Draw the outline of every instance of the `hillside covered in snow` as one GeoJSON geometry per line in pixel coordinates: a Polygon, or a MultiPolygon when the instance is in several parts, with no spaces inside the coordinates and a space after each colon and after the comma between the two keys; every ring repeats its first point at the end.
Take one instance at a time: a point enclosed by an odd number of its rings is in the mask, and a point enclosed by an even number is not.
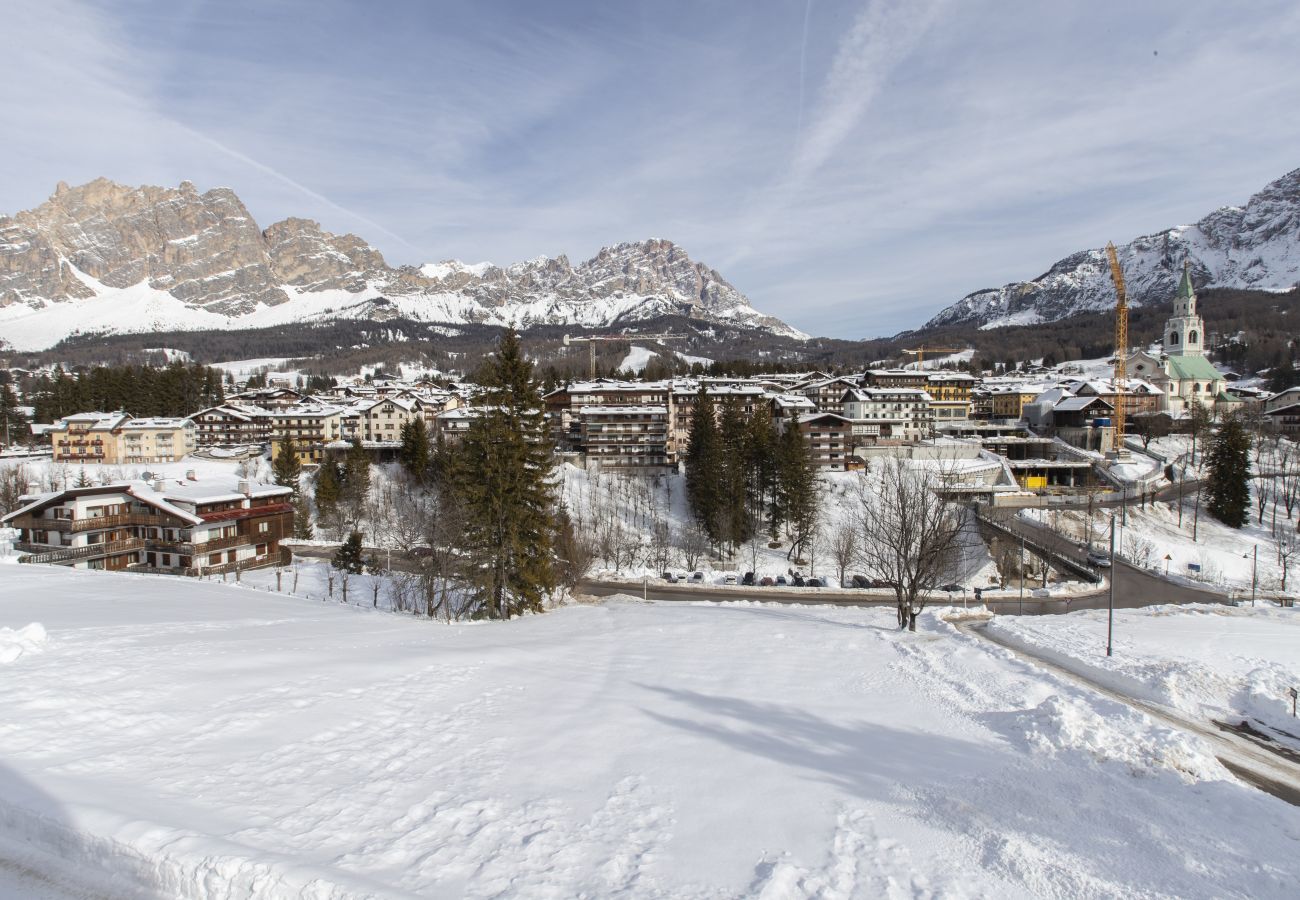
{"type": "Polygon", "coordinates": [[[1300,873],[1295,808],[1239,782],[1198,739],[1033,666],[927,612],[915,635],[893,629],[891,610],[728,603],[645,604],[628,599],[570,607],[505,623],[446,624],[316,599],[232,584],[9,564],[0,576],[0,643],[16,649],[0,659],[6,689],[0,702],[0,888],[36,896],[341,897],[1104,897],[1290,897],[1300,873]]]}
{"type": "Polygon", "coordinates": [[[42,350],[73,334],[252,328],[344,318],[382,321],[398,317],[431,323],[604,328],[672,315],[802,338],[807,335],[753,309],[746,297],[714,270],[695,261],[671,241],[655,239],[617,244],[574,266],[565,256],[543,257],[505,267],[449,261],[414,267],[391,267],[377,250],[355,235],[333,235],[311,220],[291,218],[260,229],[234,191],[219,187],[200,194],[190,181],[175,188],[125,186],[101,179],[74,188],[62,183],[48,201],[35,209],[0,218],[0,335],[11,348],[42,350]]]}

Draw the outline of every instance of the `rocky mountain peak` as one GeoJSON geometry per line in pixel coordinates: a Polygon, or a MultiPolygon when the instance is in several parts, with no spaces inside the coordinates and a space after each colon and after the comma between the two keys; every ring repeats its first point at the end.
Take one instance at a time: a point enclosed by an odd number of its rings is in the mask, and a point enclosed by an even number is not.
{"type": "MultiPolygon", "coordinates": [[[[1192,225],[1179,226],[1138,238],[1118,248],[1132,305],[1165,304],[1171,300],[1187,261],[1195,288],[1218,287],[1284,291],[1300,283],[1300,168],[1268,184],[1241,207],[1222,207],[1192,225]]],[[[1114,305],[1115,295],[1103,249],[1082,250],[1059,261],[1037,279],[971,293],[929,320],[926,327],[972,322],[984,328],[1053,321],[1082,312],[1107,310],[1114,305]]]]}
{"type": "Polygon", "coordinates": [[[656,239],[612,245],[576,267],[564,255],[538,258],[506,267],[450,261],[418,267],[391,267],[379,251],[354,234],[332,235],[311,219],[290,217],[261,230],[233,190],[217,187],[202,193],[188,180],[175,187],[127,186],[102,177],[77,187],[60,182],[52,196],[37,208],[0,219],[0,327],[14,346],[38,348],[82,327],[133,331],[180,327],[235,328],[329,316],[380,317],[402,315],[434,323],[569,324],[594,327],[669,314],[683,314],[801,337],[801,333],[754,311],[745,297],[711,268],[695,262],[671,241],[656,239]],[[76,321],[57,312],[60,304],[111,297],[118,308],[144,304],[149,318],[81,308],[76,321]],[[327,302],[310,300],[332,291],[327,302]]]}

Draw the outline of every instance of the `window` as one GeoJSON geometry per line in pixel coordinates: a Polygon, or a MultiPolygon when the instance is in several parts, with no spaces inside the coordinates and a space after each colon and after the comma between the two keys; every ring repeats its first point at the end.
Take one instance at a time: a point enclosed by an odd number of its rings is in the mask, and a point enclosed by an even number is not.
{"type": "Polygon", "coordinates": [[[1198,340],[1198,332],[1194,330],[1189,332],[1188,339],[1188,344],[1196,344],[1198,340]]]}
{"type": "Polygon", "coordinates": [[[1173,345],[1178,345],[1178,336],[1176,332],[1170,332],[1169,337],[1169,343],[1173,345]]]}
{"type": "Polygon", "coordinates": [[[269,522],[260,522],[258,525],[258,533],[265,533],[269,531],[269,522]]]}

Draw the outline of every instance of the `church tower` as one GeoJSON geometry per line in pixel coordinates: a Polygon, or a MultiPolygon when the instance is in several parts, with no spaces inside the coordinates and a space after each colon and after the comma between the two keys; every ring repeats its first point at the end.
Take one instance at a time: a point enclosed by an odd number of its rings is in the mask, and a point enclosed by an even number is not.
{"type": "Polygon", "coordinates": [[[1163,345],[1165,353],[1171,356],[1203,356],[1204,327],[1201,319],[1196,310],[1196,298],[1191,280],[1189,263],[1185,261],[1182,276],[1174,301],[1174,315],[1166,322],[1163,345]]]}

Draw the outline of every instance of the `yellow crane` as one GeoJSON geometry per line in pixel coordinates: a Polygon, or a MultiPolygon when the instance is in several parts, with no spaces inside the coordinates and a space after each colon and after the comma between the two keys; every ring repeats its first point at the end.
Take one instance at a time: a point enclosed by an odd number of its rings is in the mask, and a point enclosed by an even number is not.
{"type": "Polygon", "coordinates": [[[902,350],[903,353],[916,356],[918,370],[923,368],[923,361],[925,353],[956,353],[963,352],[969,348],[943,348],[923,346],[919,348],[902,350]]]}
{"type": "Polygon", "coordinates": [[[614,335],[571,336],[567,334],[562,337],[564,346],[586,342],[589,349],[589,363],[590,377],[594,380],[596,376],[596,344],[600,342],[624,342],[634,340],[657,342],[690,338],[690,335],[666,333],[656,334],[627,333],[614,335]]]}
{"type": "Polygon", "coordinates": [[[1126,368],[1126,357],[1128,350],[1128,309],[1125,284],[1123,274],[1113,242],[1108,242],[1106,249],[1111,274],[1117,293],[1117,300],[1115,326],[1115,348],[1114,381],[1116,392],[1116,401],[1114,415],[1115,448],[1117,453],[1124,451],[1125,425],[1124,390],[1127,375],[1126,368]]]}

